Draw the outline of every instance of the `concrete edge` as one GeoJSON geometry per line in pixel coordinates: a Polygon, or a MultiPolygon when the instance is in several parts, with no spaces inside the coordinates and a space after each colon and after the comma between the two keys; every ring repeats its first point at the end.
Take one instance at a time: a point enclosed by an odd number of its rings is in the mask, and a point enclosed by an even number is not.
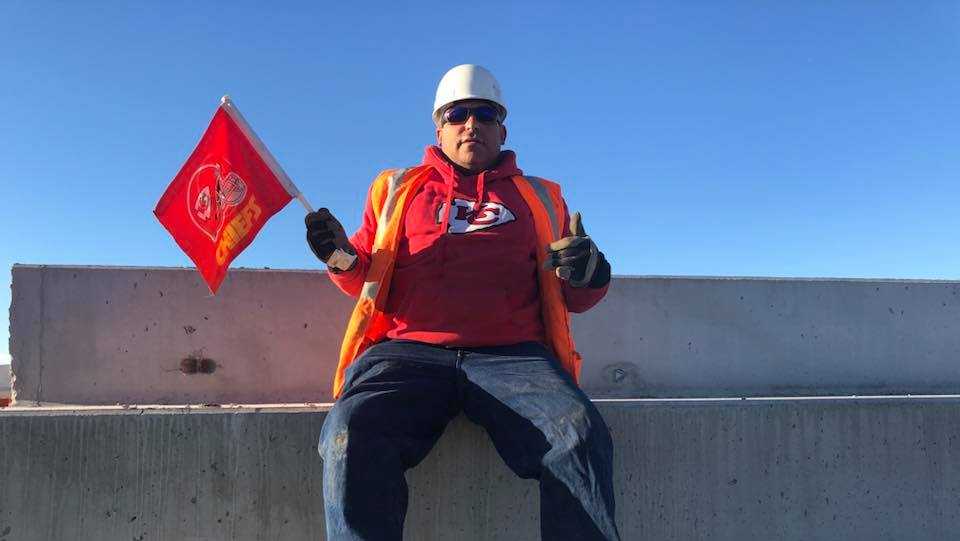
{"type": "MultiPolygon", "coordinates": [[[[871,277],[867,278],[859,277],[809,277],[738,275],[733,276],[701,275],[613,274],[613,278],[640,279],[701,280],[735,281],[739,280],[756,281],[825,282],[852,282],[856,283],[869,282],[920,284],[924,283],[951,284],[960,284],[960,280],[943,279],[897,278],[871,277]]],[[[14,263],[11,268],[45,269],[91,269],[120,270],[170,271],[196,271],[195,267],[142,266],[62,264],[34,264],[14,263]]],[[[259,267],[233,267],[230,271],[253,272],[314,273],[327,273],[323,268],[312,269],[259,267]]]]}
{"type": "MultiPolygon", "coordinates": [[[[132,415],[155,414],[203,414],[226,413],[238,414],[265,413],[312,413],[330,411],[334,403],[291,403],[287,404],[247,404],[199,405],[186,404],[172,405],[153,405],[147,404],[104,406],[84,406],[64,404],[50,404],[39,406],[12,406],[0,409],[0,414],[79,415],[95,415],[128,414],[132,415]]],[[[598,406],[623,407],[647,405],[668,406],[687,406],[744,405],[757,406],[794,403],[863,403],[900,404],[910,402],[944,403],[960,401],[960,395],[878,395],[874,396],[833,396],[740,398],[736,397],[690,398],[614,399],[590,399],[598,406]]]]}
{"type": "MultiPolygon", "coordinates": [[[[25,269],[40,270],[47,269],[66,270],[70,269],[89,270],[123,270],[146,271],[191,271],[196,272],[196,267],[152,266],[120,265],[93,265],[71,264],[32,264],[14,263],[11,269],[25,269]]],[[[265,267],[231,267],[229,271],[262,272],[301,273],[326,273],[326,269],[289,269],[265,267]]]]}

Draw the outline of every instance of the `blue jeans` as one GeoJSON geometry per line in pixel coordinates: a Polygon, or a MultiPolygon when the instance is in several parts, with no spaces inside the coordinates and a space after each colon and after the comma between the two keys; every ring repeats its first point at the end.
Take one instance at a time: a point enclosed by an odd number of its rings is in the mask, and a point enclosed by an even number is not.
{"type": "Polygon", "coordinates": [[[386,341],[371,347],[347,369],[344,391],[325,419],[318,447],[324,461],[323,487],[328,541],[401,541],[409,491],[403,472],[423,461],[449,422],[461,411],[473,422],[485,428],[503,461],[521,478],[540,480],[542,540],[619,540],[615,523],[612,478],[612,441],[602,417],[545,346],[532,342],[509,346],[453,349],[409,341],[386,341]]]}

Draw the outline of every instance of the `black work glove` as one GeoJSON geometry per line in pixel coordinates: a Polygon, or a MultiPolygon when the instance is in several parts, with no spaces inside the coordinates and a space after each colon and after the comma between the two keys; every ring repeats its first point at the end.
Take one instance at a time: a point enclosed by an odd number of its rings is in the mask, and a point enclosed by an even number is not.
{"type": "Polygon", "coordinates": [[[565,237],[552,243],[547,247],[548,256],[545,262],[545,267],[554,269],[559,279],[568,280],[573,287],[601,288],[610,281],[611,273],[610,265],[587,234],[582,226],[580,213],[576,212],[571,217],[570,222],[571,236],[565,237]]]}
{"type": "Polygon", "coordinates": [[[308,213],[305,218],[306,232],[306,237],[308,244],[316,257],[329,266],[333,272],[349,270],[356,262],[355,251],[348,239],[341,223],[325,207],[314,212],[308,213]],[[344,255],[352,255],[352,258],[345,258],[344,255]],[[338,248],[344,253],[337,253],[338,248]]]}

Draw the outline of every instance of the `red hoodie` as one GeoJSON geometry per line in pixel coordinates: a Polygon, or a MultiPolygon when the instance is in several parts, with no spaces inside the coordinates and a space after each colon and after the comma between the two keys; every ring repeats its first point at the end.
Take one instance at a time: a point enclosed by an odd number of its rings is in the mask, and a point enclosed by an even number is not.
{"type": "MultiPolygon", "coordinates": [[[[463,347],[505,345],[528,341],[544,341],[544,329],[541,321],[536,252],[547,248],[538,245],[532,214],[510,178],[522,174],[513,151],[503,151],[496,167],[474,176],[463,176],[446,158],[439,147],[428,146],[422,164],[433,166],[430,176],[411,201],[404,220],[399,248],[385,311],[393,315],[395,327],[387,334],[388,338],[414,340],[438,345],[463,347]],[[447,201],[452,201],[453,212],[447,212],[447,201]]],[[[376,220],[368,196],[361,226],[350,239],[359,256],[356,266],[348,272],[328,274],[337,286],[351,296],[358,296],[370,263],[370,252],[376,229],[376,220]]],[[[563,293],[570,312],[586,311],[602,299],[607,289],[574,288],[563,281],[563,293]]],[[[569,235],[569,215],[564,208],[564,236],[569,235]]]]}

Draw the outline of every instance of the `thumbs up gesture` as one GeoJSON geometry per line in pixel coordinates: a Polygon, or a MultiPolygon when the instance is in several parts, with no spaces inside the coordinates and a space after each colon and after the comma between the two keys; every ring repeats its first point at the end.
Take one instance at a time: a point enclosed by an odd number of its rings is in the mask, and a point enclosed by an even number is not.
{"type": "Polygon", "coordinates": [[[571,235],[553,242],[547,247],[547,256],[544,266],[549,269],[553,268],[560,279],[569,281],[572,286],[577,287],[591,286],[595,288],[604,286],[610,280],[610,273],[609,266],[591,238],[586,234],[580,213],[576,212],[570,217],[570,225],[571,235]]]}

